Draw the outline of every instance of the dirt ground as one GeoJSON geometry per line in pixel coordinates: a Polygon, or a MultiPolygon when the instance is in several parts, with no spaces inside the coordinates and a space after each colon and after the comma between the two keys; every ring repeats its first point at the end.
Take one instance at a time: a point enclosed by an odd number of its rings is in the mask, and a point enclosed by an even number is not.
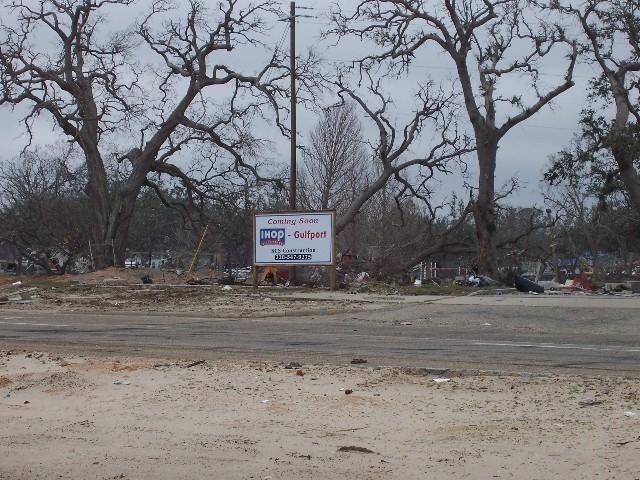
{"type": "MultiPolygon", "coordinates": [[[[174,272],[144,269],[108,268],[104,270],[80,275],[46,276],[0,276],[0,308],[6,310],[60,312],[145,312],[204,313],[208,316],[222,318],[238,318],[345,313],[387,307],[411,302],[438,301],[445,303],[483,304],[493,302],[504,304],[536,304],[531,295],[521,294],[510,288],[477,289],[452,285],[438,287],[427,285],[419,288],[380,283],[371,281],[335,292],[320,288],[296,287],[292,288],[261,286],[256,292],[248,285],[220,285],[217,272],[199,272],[193,275],[178,275],[174,272]],[[142,284],[141,278],[148,275],[152,278],[154,284],[142,284]]],[[[627,293],[611,295],[585,294],[581,292],[552,292],[553,294],[539,296],[537,302],[549,305],[571,301],[578,305],[594,300],[599,304],[623,304],[617,300],[639,300],[640,295],[627,293]]]]}
{"type": "Polygon", "coordinates": [[[140,270],[115,269],[111,268],[96,273],[59,277],[0,277],[0,306],[4,309],[23,311],[78,312],[110,311],[115,312],[207,312],[216,317],[262,317],[276,315],[329,313],[355,311],[370,307],[372,302],[353,297],[337,300],[319,298],[297,297],[292,292],[302,293],[305,289],[261,288],[255,293],[251,287],[243,285],[224,286],[219,284],[191,285],[185,284],[186,278],[154,271],[154,284],[146,285],[140,283],[140,277],[146,273],[140,270]]]}
{"type": "Polygon", "coordinates": [[[278,364],[211,362],[188,367],[189,363],[121,358],[59,357],[49,353],[0,353],[0,479],[185,479],[208,478],[241,479],[458,479],[462,478],[567,479],[640,479],[640,381],[615,378],[500,376],[450,376],[448,381],[436,382],[434,372],[370,368],[365,365],[329,366],[304,365],[290,369],[278,364]]]}

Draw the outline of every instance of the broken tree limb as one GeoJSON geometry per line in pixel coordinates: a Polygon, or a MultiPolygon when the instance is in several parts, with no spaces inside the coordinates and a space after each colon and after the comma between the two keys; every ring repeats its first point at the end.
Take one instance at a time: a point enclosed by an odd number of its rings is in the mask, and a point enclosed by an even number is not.
{"type": "Polygon", "coordinates": [[[200,360],[191,363],[185,366],[184,368],[189,368],[200,365],[205,363],[205,360],[200,360]]]}

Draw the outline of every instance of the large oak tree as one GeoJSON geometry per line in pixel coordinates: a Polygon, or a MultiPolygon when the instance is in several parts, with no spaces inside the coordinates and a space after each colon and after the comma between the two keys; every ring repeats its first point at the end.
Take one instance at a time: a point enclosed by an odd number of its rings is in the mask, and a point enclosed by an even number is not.
{"type": "Polygon", "coordinates": [[[183,184],[191,200],[208,197],[208,184],[223,181],[228,176],[262,178],[256,165],[248,160],[256,147],[246,127],[253,113],[262,113],[264,106],[277,110],[276,99],[288,93],[275,84],[289,72],[280,66],[279,53],[268,54],[263,64],[242,70],[233,66],[241,63],[243,48],[259,48],[270,16],[280,15],[275,0],[265,0],[240,6],[237,0],[224,0],[208,8],[208,2],[193,1],[176,7],[163,0],[157,0],[145,6],[146,14],[133,25],[116,29],[117,13],[122,18],[130,15],[135,0],[23,0],[4,2],[0,44],[0,106],[25,108],[24,126],[32,141],[35,119],[45,115],[52,119],[56,129],[81,151],[87,174],[85,190],[93,215],[92,233],[95,244],[109,245],[108,250],[95,252],[98,268],[109,263],[112,243],[120,263],[123,259],[125,244],[137,197],[144,186],[163,194],[155,180],[158,175],[168,176],[183,184]],[[196,144],[202,160],[194,173],[177,160],[179,153],[196,144]],[[122,179],[110,178],[107,167],[114,153],[121,165],[122,179]],[[212,90],[216,91],[217,102],[212,101],[212,90]]]}
{"type": "MultiPolygon", "coordinates": [[[[603,155],[612,157],[616,167],[604,181],[605,191],[615,179],[621,182],[637,215],[640,214],[640,144],[638,140],[640,117],[640,5],[639,1],[617,0],[590,0],[574,6],[568,2],[552,2],[550,7],[552,11],[564,13],[575,19],[583,33],[581,45],[586,57],[596,68],[599,74],[597,79],[592,83],[590,103],[583,112],[580,150],[581,154],[575,155],[574,161],[587,158],[595,167],[603,155]]],[[[560,157],[553,174],[562,176],[560,157]]]]}
{"type": "Polygon", "coordinates": [[[563,28],[544,20],[539,9],[532,2],[521,0],[360,0],[353,12],[334,11],[332,33],[346,39],[355,37],[377,45],[377,51],[359,59],[355,65],[363,67],[389,62],[397,72],[404,72],[421,59],[443,52],[449,59],[456,72],[464,108],[474,134],[478,169],[477,191],[472,206],[476,230],[478,267],[483,274],[495,275],[497,262],[497,220],[495,178],[498,150],[501,140],[516,126],[530,118],[573,85],[573,73],[578,54],[577,45],[567,37],[563,28]],[[562,50],[566,57],[564,72],[556,85],[544,87],[540,81],[540,64],[545,57],[562,50]],[[515,95],[504,88],[507,77],[513,77],[525,87],[515,95]]]}

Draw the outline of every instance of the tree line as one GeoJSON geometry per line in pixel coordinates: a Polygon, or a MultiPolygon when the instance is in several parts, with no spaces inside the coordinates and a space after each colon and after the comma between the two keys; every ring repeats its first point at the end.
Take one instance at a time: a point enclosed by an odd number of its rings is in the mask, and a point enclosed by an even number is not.
{"type": "MultiPolygon", "coordinates": [[[[298,173],[303,208],[336,208],[341,247],[376,260],[379,274],[396,274],[435,254],[468,255],[481,273],[493,276],[512,255],[547,258],[548,243],[564,241],[567,250],[614,248],[632,252],[637,243],[640,206],[639,154],[637,145],[640,3],[622,0],[588,0],[576,6],[570,2],[521,0],[360,0],[345,11],[338,3],[331,7],[324,37],[341,50],[360,41],[367,54],[349,61],[331,63],[310,52],[296,62],[300,101],[318,112],[318,123],[310,134],[298,173]],[[501,140],[573,88],[577,62],[589,63],[595,73],[576,137],[551,160],[545,175],[547,208],[510,208],[507,203],[519,180],[502,190],[494,184],[501,140]],[[388,78],[417,79],[417,61],[435,55],[447,59],[455,73],[455,83],[437,82],[426,72],[414,84],[410,111],[398,116],[388,78]],[[437,183],[446,175],[457,174],[473,161],[479,173],[463,199],[452,195],[444,200],[437,183]],[[562,59],[562,73],[555,83],[539,79],[556,59],[562,59]],[[506,88],[509,77],[528,84],[516,96],[506,88]],[[608,227],[615,238],[602,234],[608,227]]],[[[286,206],[288,174],[280,163],[263,161],[270,142],[257,134],[264,122],[286,138],[289,90],[287,52],[264,39],[284,15],[276,1],[172,4],[163,0],[147,1],[43,0],[3,2],[2,39],[0,46],[0,106],[19,110],[28,142],[19,158],[2,161],[0,202],[3,227],[0,239],[43,264],[50,249],[65,249],[68,259],[84,253],[90,241],[96,267],[123,263],[128,249],[156,251],[192,242],[206,224],[214,226],[216,244],[227,245],[241,263],[250,251],[250,212],[259,209],[278,209],[286,206]],[[36,148],[38,119],[49,119],[61,141],[48,148],[36,148]],[[137,7],[137,20],[120,28],[107,20],[137,7]],[[261,63],[242,66],[247,51],[262,52],[261,63]]]]}

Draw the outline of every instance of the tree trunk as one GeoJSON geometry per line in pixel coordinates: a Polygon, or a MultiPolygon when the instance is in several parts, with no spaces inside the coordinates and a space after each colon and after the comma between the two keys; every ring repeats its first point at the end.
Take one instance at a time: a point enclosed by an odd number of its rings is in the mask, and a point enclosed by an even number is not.
{"type": "Polygon", "coordinates": [[[624,151],[624,146],[620,148],[614,148],[612,153],[619,167],[620,177],[628,193],[630,202],[637,215],[640,214],[640,177],[633,164],[632,158],[624,151]]]}
{"type": "MultiPolygon", "coordinates": [[[[112,202],[106,202],[107,213],[94,210],[95,217],[94,221],[93,236],[95,244],[94,259],[94,265],[97,270],[110,266],[123,266],[125,261],[125,254],[131,220],[135,207],[136,200],[140,187],[136,189],[118,192],[112,202]]],[[[105,202],[98,198],[92,200],[92,204],[104,206],[105,202]]]]}
{"type": "Polygon", "coordinates": [[[93,217],[92,222],[93,254],[94,268],[98,270],[113,264],[113,256],[111,250],[111,240],[107,235],[110,213],[110,203],[109,186],[103,160],[97,146],[97,142],[88,131],[88,125],[83,131],[86,138],[82,144],[87,166],[87,174],[88,178],[85,192],[88,197],[89,203],[93,217]]]}
{"type": "Polygon", "coordinates": [[[93,262],[95,270],[99,270],[105,268],[113,263],[111,251],[111,244],[110,240],[107,240],[103,224],[97,221],[97,219],[93,221],[92,236],[93,240],[92,247],[92,252],[93,262]]]}
{"type": "Polygon", "coordinates": [[[108,237],[113,240],[113,255],[115,258],[116,265],[124,266],[125,256],[130,224],[135,208],[136,200],[138,196],[141,186],[136,188],[129,188],[118,192],[115,199],[109,225],[107,232],[108,237]]]}
{"type": "Polygon", "coordinates": [[[121,215],[118,221],[114,238],[114,245],[115,261],[118,266],[124,266],[126,254],[126,250],[131,219],[132,214],[135,204],[132,204],[130,208],[131,213],[125,215],[121,215]]]}
{"type": "Polygon", "coordinates": [[[495,205],[495,177],[497,146],[497,142],[485,141],[483,145],[480,141],[477,152],[479,168],[478,196],[473,205],[473,212],[476,230],[477,244],[477,264],[479,273],[495,278],[497,271],[497,250],[496,235],[497,219],[495,205]]]}
{"type": "Polygon", "coordinates": [[[630,202],[636,213],[640,215],[640,177],[634,166],[634,156],[632,150],[635,141],[628,125],[630,114],[627,93],[614,79],[610,81],[616,105],[616,115],[613,127],[613,135],[611,152],[619,168],[621,178],[629,195],[630,202]]]}

